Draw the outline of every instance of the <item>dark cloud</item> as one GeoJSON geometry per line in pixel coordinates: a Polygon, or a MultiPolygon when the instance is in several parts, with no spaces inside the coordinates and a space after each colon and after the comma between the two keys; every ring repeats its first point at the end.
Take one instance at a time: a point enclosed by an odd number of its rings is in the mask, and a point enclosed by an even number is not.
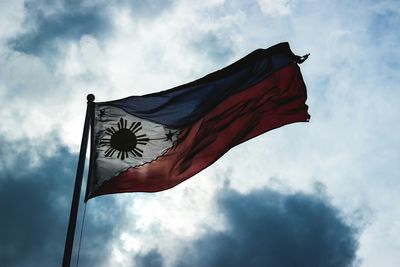
{"type": "MultiPolygon", "coordinates": [[[[76,168],[77,155],[70,152],[64,147],[59,147],[53,156],[42,156],[40,160],[42,163],[36,166],[32,166],[32,155],[29,142],[10,143],[0,140],[0,198],[0,209],[2,213],[0,224],[0,261],[2,266],[61,266],[70,205],[76,168]],[[4,161],[12,155],[14,159],[12,163],[4,161]]],[[[108,245],[116,233],[119,221],[113,218],[123,218],[122,211],[115,208],[112,198],[100,198],[87,205],[96,205],[96,212],[88,210],[80,259],[81,266],[96,266],[96,263],[104,261],[107,257],[108,245]]],[[[75,242],[75,252],[73,260],[75,262],[77,244],[75,242]]],[[[83,210],[81,207],[80,218],[83,210]]],[[[77,227],[79,231],[79,221],[77,227]]]]}
{"type": "Polygon", "coordinates": [[[135,265],[133,266],[140,267],[162,267],[163,265],[163,259],[160,253],[156,250],[151,250],[151,251],[145,254],[139,254],[134,257],[135,265]]]}
{"type": "MultiPolygon", "coordinates": [[[[220,197],[218,201],[220,211],[225,217],[228,224],[228,230],[221,232],[211,232],[188,244],[181,253],[178,263],[174,266],[183,267],[195,267],[199,266],[218,267],[228,266],[233,267],[258,267],[262,266],[277,267],[309,266],[318,267],[339,267],[354,266],[358,244],[357,238],[358,234],[357,230],[344,222],[338,210],[333,207],[321,196],[298,193],[286,195],[266,189],[256,191],[246,195],[227,189],[220,193],[220,197]]],[[[151,258],[153,251],[146,256],[141,256],[140,260],[151,258]]],[[[161,266],[159,262],[161,256],[154,254],[158,262],[156,266],[161,266]]]]}
{"type": "Polygon", "coordinates": [[[266,189],[243,195],[231,190],[224,192],[219,200],[219,206],[229,224],[228,232],[211,233],[194,242],[184,254],[179,266],[242,266],[253,267],[264,266],[307,266],[340,267],[351,266],[355,258],[358,243],[356,237],[357,231],[348,225],[341,219],[338,211],[327,203],[323,198],[314,195],[298,194],[286,195],[266,189]]]}
{"type": "Polygon", "coordinates": [[[121,0],[120,2],[128,5],[129,8],[134,19],[135,18],[145,19],[148,18],[153,18],[170,9],[171,8],[174,1],[172,0],[121,0]]]}
{"type": "Polygon", "coordinates": [[[212,32],[209,32],[199,36],[192,42],[192,46],[196,53],[205,55],[211,59],[217,62],[222,63],[226,62],[234,53],[234,45],[233,41],[229,39],[212,32]]]}
{"type": "Polygon", "coordinates": [[[57,42],[78,39],[82,36],[88,34],[92,35],[98,38],[104,37],[111,29],[111,23],[107,11],[108,6],[104,4],[100,4],[86,5],[85,1],[67,0],[54,2],[42,0],[43,1],[29,1],[25,4],[26,18],[25,25],[30,29],[34,24],[33,29],[11,40],[9,44],[16,50],[30,54],[41,54],[45,52],[54,52],[57,48],[57,42]],[[60,7],[55,7],[57,2],[60,7]]]}

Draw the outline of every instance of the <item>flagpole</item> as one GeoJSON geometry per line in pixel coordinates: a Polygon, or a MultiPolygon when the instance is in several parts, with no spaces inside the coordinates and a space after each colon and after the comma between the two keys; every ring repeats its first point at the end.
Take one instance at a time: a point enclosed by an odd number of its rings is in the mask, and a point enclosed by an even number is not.
{"type": "Polygon", "coordinates": [[[87,94],[87,107],[82,138],[78,163],[74,188],[73,196],[71,206],[69,221],[66,239],[63,260],[63,267],[70,267],[75,231],[81,190],[85,161],[88,139],[89,135],[90,123],[94,109],[94,102],[95,96],[92,94],[87,94]]]}

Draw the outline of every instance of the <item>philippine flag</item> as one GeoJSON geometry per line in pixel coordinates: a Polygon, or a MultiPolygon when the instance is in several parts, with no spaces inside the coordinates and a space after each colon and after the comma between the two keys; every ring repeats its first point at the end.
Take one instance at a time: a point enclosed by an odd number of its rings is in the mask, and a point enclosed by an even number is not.
{"type": "Polygon", "coordinates": [[[259,49],[227,67],[188,84],[157,93],[140,96],[133,96],[113,101],[95,103],[94,107],[92,128],[93,144],[91,154],[90,172],[86,196],[86,200],[99,195],[126,192],[154,192],[171,188],[194,175],[213,163],[231,148],[249,139],[275,128],[294,122],[305,122],[309,120],[308,108],[305,102],[307,97],[306,88],[298,64],[303,62],[308,56],[301,57],[294,55],[287,43],[281,43],[267,49],[259,49]]]}

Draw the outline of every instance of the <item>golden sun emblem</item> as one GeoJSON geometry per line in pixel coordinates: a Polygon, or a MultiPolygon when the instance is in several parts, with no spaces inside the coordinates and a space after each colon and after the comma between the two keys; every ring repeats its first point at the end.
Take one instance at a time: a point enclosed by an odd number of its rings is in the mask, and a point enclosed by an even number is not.
{"type": "Polygon", "coordinates": [[[140,145],[146,145],[150,139],[144,134],[138,134],[140,130],[142,130],[141,122],[133,122],[128,129],[127,124],[127,119],[120,118],[117,131],[114,127],[110,127],[105,130],[106,136],[100,140],[99,145],[103,147],[108,147],[105,152],[105,157],[112,157],[118,150],[117,158],[123,160],[130,157],[142,157],[144,151],[137,146],[140,145]]]}

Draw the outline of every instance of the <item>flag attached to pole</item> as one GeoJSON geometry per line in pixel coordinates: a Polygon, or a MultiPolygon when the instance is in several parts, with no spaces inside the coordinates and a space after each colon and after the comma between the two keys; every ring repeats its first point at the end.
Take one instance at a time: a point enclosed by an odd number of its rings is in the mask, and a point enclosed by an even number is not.
{"type": "Polygon", "coordinates": [[[300,57],[293,54],[287,43],[281,43],[267,49],[259,49],[225,68],[190,83],[157,93],[140,96],[133,96],[113,101],[95,103],[92,127],[93,140],[91,153],[90,176],[85,200],[100,195],[125,192],[154,192],[171,188],[194,175],[213,163],[231,148],[249,139],[275,128],[291,123],[308,121],[310,117],[305,102],[307,97],[305,85],[297,63],[302,63],[308,56],[300,57]]]}

